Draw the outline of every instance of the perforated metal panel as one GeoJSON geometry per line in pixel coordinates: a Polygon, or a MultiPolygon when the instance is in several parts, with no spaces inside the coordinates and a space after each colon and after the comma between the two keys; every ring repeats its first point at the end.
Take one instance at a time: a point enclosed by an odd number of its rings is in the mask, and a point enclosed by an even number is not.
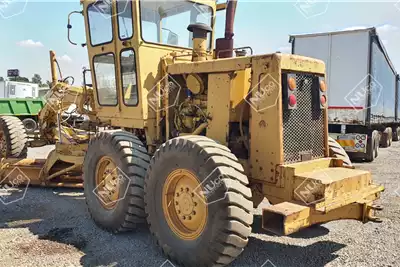
{"type": "MultiPolygon", "coordinates": [[[[320,107],[318,80],[317,76],[306,74],[296,74],[296,78],[297,88],[295,92],[297,99],[297,108],[293,109],[283,108],[283,141],[284,159],[285,163],[293,163],[310,159],[320,158],[324,157],[324,135],[325,135],[323,110],[320,107]]],[[[286,86],[283,86],[283,99],[288,96],[285,94],[286,86]]]]}

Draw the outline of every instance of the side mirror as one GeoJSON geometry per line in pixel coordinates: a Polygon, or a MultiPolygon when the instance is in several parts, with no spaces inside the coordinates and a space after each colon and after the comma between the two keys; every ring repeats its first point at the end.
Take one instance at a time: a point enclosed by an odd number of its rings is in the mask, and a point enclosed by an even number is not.
{"type": "MultiPolygon", "coordinates": [[[[74,11],[70,13],[69,13],[68,17],[68,21],[67,28],[68,29],[67,34],[68,41],[73,45],[77,45],[77,43],[73,42],[70,37],[70,32],[72,28],[72,26],[70,22],[71,22],[71,16],[74,14],[79,14],[83,15],[83,11],[74,11]]],[[[86,46],[86,44],[81,44],[82,47],[86,46]]]]}

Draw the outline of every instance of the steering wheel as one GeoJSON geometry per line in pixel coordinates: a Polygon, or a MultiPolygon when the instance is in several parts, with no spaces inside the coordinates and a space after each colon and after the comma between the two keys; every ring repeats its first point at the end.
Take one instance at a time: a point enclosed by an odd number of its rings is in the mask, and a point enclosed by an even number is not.
{"type": "Polygon", "coordinates": [[[74,77],[72,76],[69,76],[65,77],[62,81],[63,83],[67,83],[71,85],[75,84],[74,83],[74,77]],[[68,79],[72,79],[71,83],[68,83],[68,79]]]}

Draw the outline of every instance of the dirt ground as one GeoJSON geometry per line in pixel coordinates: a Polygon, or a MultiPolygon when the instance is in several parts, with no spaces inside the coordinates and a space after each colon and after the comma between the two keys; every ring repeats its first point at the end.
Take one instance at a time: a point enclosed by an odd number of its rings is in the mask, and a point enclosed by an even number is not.
{"type": "MultiPolygon", "coordinates": [[[[29,188],[23,200],[7,205],[0,205],[2,215],[0,221],[0,266],[142,266],[167,267],[173,265],[166,260],[153,241],[147,227],[128,234],[116,235],[100,230],[89,217],[82,190],[75,190],[40,188],[29,188]]],[[[380,150],[379,158],[373,163],[356,163],[357,168],[371,171],[376,182],[386,185],[386,189],[379,203],[386,207],[380,214],[383,220],[382,224],[372,223],[362,224],[361,222],[347,220],[332,222],[304,230],[288,237],[280,237],[269,234],[261,229],[261,210],[264,203],[255,211],[255,222],[248,246],[231,266],[259,266],[305,266],[309,267],[330,266],[400,266],[400,230],[400,143],[394,143],[392,147],[380,150]]],[[[52,147],[29,150],[29,157],[45,157],[52,147]]]]}

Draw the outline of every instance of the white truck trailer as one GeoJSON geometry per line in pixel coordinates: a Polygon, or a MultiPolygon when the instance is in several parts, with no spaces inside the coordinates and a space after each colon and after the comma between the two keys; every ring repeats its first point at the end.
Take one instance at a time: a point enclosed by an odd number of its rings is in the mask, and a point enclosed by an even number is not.
{"type": "Polygon", "coordinates": [[[0,81],[0,98],[38,98],[39,88],[38,84],[22,82],[10,81],[0,81]]]}
{"type": "Polygon", "coordinates": [[[398,111],[399,105],[398,96],[399,78],[381,40],[378,35],[375,28],[368,28],[356,30],[311,34],[291,35],[292,53],[320,59],[326,63],[329,115],[329,131],[331,136],[341,144],[352,159],[363,159],[370,162],[378,156],[378,147],[389,147],[393,141],[398,141],[400,132],[398,111]]]}

